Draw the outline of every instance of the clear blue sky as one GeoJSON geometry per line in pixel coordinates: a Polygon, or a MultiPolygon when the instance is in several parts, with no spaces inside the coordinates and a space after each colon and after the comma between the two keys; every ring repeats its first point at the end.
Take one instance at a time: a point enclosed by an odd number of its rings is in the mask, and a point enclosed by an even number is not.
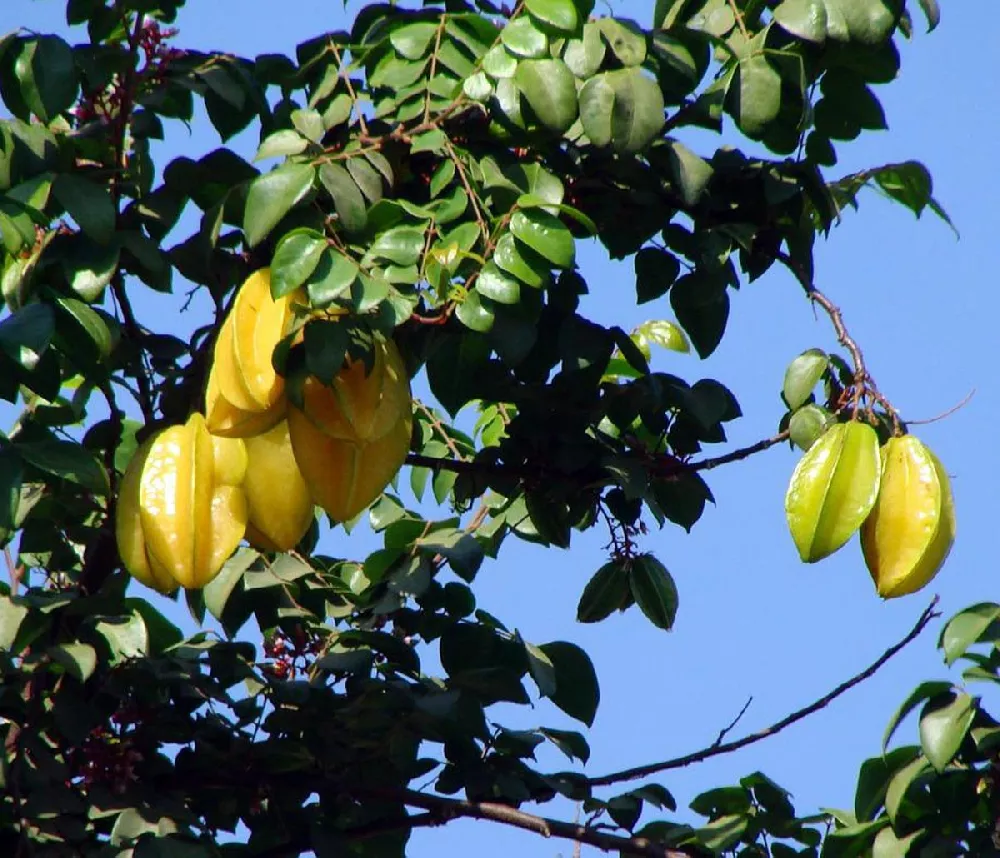
{"type": "MultiPolygon", "coordinates": [[[[999,460],[994,434],[1000,415],[1000,386],[993,363],[1000,295],[993,284],[1000,174],[994,162],[1000,117],[982,103],[999,82],[990,28],[993,0],[945,3],[940,30],[904,45],[901,79],[879,90],[891,128],[840,149],[843,161],[830,175],[892,161],[919,158],[934,172],[936,195],[953,217],[962,239],[929,215],[920,220],[870,193],[818,249],[818,283],[840,306],[880,388],[908,419],[928,418],[947,410],[975,387],[977,395],[958,414],[915,431],[936,450],[952,477],[958,512],[958,540],[945,569],[925,592],[885,604],[877,598],[855,542],[825,563],[800,565],[784,525],[783,495],[797,456],[784,446],[709,474],[716,501],[690,536],[676,527],[649,534],[644,544],[671,568],[680,588],[680,613],[673,633],[657,632],[634,611],[593,627],[574,623],[576,600],[589,575],[603,562],[603,530],[576,537],[571,551],[534,549],[511,540],[500,561],[485,565],[477,582],[479,603],[536,642],[565,638],[586,647],[597,667],[604,699],[591,732],[592,774],[682,754],[709,744],[752,694],[754,702],[733,735],[761,728],[817,697],[865,666],[908,629],[934,592],[940,595],[946,616],[975,601],[1000,600],[996,560],[999,460]]],[[[791,790],[800,813],[819,806],[850,807],[859,763],[877,751],[890,713],[918,681],[948,675],[934,647],[939,622],[881,673],[821,713],[766,743],[662,778],[683,807],[699,790],[731,783],[758,768],[791,790]]],[[[782,410],[778,395],[786,362],[808,347],[836,348],[828,321],[816,317],[790,277],[776,271],[735,294],[728,333],[719,351],[704,363],[691,356],[659,356],[657,366],[691,379],[714,376],[737,392],[746,417],[731,426],[731,443],[738,447],[773,433],[782,410]]],[[[294,53],[294,45],[319,31],[342,26],[361,4],[314,0],[190,2],[179,16],[179,46],[223,50],[250,56],[264,52],[294,53]]],[[[458,854],[471,848],[484,856],[569,854],[570,847],[483,823],[462,822],[414,835],[410,854],[458,854]]],[[[671,316],[668,303],[627,309],[612,294],[631,285],[631,264],[611,265],[594,246],[580,255],[593,294],[588,312],[630,326],[651,315],[671,316]]],[[[0,33],[18,27],[66,33],[61,0],[5,0],[0,6],[0,33]]],[[[208,126],[172,124],[159,163],[183,153],[196,157],[219,144],[208,126]]],[[[138,316],[156,325],[165,319],[185,337],[196,320],[159,311],[179,307],[184,285],[178,284],[179,297],[153,302],[140,285],[136,291],[138,316]]],[[[511,713],[512,725],[574,726],[544,702],[537,710],[511,713]]],[[[629,0],[598,8],[647,23],[652,4],[629,0]]],[[[247,158],[255,149],[256,131],[233,144],[247,158]]],[[[186,622],[186,612],[166,603],[169,615],[186,622]]],[[[906,741],[916,741],[914,721],[901,732],[906,741]]],[[[326,538],[342,553],[342,531],[326,538]]],[[[543,763],[559,768],[565,764],[553,755],[543,763]]]]}

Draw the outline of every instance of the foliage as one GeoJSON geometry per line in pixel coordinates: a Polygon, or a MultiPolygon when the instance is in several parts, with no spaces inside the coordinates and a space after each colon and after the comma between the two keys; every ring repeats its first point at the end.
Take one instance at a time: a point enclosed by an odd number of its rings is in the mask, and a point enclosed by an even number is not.
{"type": "MultiPolygon", "coordinates": [[[[903,855],[911,843],[931,854],[988,854],[994,849],[996,724],[975,699],[947,681],[922,684],[904,704],[888,732],[918,706],[920,746],[899,747],[862,765],[855,809],[798,817],[785,791],[760,772],[694,799],[700,828],[677,823],[672,794],[655,780],[616,794],[635,772],[599,777],[540,770],[533,755],[544,742],[584,765],[590,750],[582,733],[553,728],[509,730],[494,719],[495,703],[528,705],[542,698],[583,725],[592,724],[601,694],[589,656],[568,641],[530,642],[476,603],[475,575],[511,538],[568,548],[576,531],[607,525],[612,539],[609,561],[580,589],[579,620],[592,623],[629,608],[668,630],[680,606],[670,570],[636,545],[645,517],[691,530],[713,494],[702,473],[786,440],[808,447],[828,424],[864,412],[884,435],[897,423],[835,307],[812,283],[812,247],[866,186],[945,218],[924,165],[907,161],[828,181],[840,144],[886,124],[874,87],[892,81],[900,64],[895,39],[915,26],[900,0],[658,0],[650,26],[594,13],[588,0],[528,0],[504,11],[485,0],[363,7],[350,30],[318,34],[289,57],[197,53],[172,44],[181,0],[67,0],[66,23],[86,28],[79,45],[55,35],[15,32],[0,39],[0,96],[11,117],[0,121],[1,397],[23,409],[0,445],[0,534],[13,557],[0,600],[1,851],[14,856],[402,855],[410,830],[468,815],[639,855],[903,855]],[[207,587],[184,594],[193,619],[221,627],[185,638],[123,571],[112,529],[123,470],[143,439],[198,412],[215,337],[247,275],[268,265],[275,299],[303,287],[313,307],[332,311],[277,347],[272,360],[293,398],[308,375],[331,378],[346,360],[369,356],[374,334],[396,339],[412,376],[424,378],[435,400],[416,403],[411,451],[401,474],[424,510],[432,498],[444,517],[429,518],[388,491],[367,512],[384,546],[365,558],[329,556],[318,549],[319,520],[295,551],[269,555],[241,547],[207,587]],[[749,448],[706,457],[741,413],[736,396],[716,379],[687,380],[648,368],[652,347],[711,355],[725,334],[731,293],[779,263],[793,271],[811,301],[828,313],[844,353],[800,358],[785,377],[782,431],[749,448]],[[577,240],[595,236],[613,258],[634,260],[636,302],[672,309],[632,331],[584,316],[580,303],[591,287],[576,265],[577,240]],[[184,342],[135,311],[146,289],[169,294],[183,282],[210,298],[214,311],[184,342]],[[202,106],[222,143],[208,154],[156,164],[157,141],[194,117],[202,106]],[[687,129],[741,132],[747,146],[699,154],[680,139],[687,129]],[[583,805],[585,826],[534,817],[519,807],[564,797],[583,805]],[[253,163],[224,144],[246,128],[260,129],[253,163]],[[185,212],[199,227],[179,240],[175,234],[185,212]]],[[[940,642],[948,661],[968,660],[965,678],[998,682],[998,606],[982,604],[950,620],[940,642]]],[[[939,21],[936,0],[918,0],[931,28],[939,21]]],[[[671,761],[644,768],[643,778],[675,767],[671,761]]]]}

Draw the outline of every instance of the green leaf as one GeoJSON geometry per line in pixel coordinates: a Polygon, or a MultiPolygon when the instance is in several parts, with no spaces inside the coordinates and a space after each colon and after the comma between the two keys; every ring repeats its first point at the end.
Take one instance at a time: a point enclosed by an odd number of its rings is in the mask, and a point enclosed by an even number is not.
{"type": "Polygon", "coordinates": [[[345,168],[335,163],[326,163],[319,168],[319,178],[324,187],[333,199],[336,211],[341,224],[348,233],[357,233],[364,229],[367,222],[367,213],[364,199],[360,190],[345,168]]]}
{"type": "Polygon", "coordinates": [[[928,32],[932,31],[939,25],[941,16],[939,6],[937,0],[918,0],[920,6],[924,13],[928,26],[928,32]]]}
{"type": "Polygon", "coordinates": [[[10,448],[1,448],[0,453],[0,546],[7,544],[18,526],[18,515],[23,482],[23,467],[21,459],[10,448]]]}
{"type": "Polygon", "coordinates": [[[644,247],[637,252],[633,260],[636,278],[637,301],[640,305],[664,295],[676,279],[680,269],[680,263],[674,255],[663,249],[654,247],[644,247]]]}
{"type": "Polygon", "coordinates": [[[555,694],[557,687],[555,668],[549,656],[540,648],[524,640],[525,650],[531,675],[537,686],[541,696],[551,698],[555,694]]]}
{"type": "Polygon", "coordinates": [[[894,775],[887,788],[885,802],[886,813],[891,821],[895,822],[907,793],[916,780],[925,774],[931,766],[928,760],[922,755],[917,757],[910,763],[901,769],[894,775]]]}
{"type": "Polygon", "coordinates": [[[526,0],[525,5],[529,13],[543,29],[565,34],[575,33],[580,27],[580,15],[574,0],[526,0]]]}
{"type": "Polygon", "coordinates": [[[412,265],[418,262],[426,241],[426,230],[420,227],[406,226],[398,226],[381,233],[377,236],[366,252],[363,262],[378,259],[384,259],[401,266],[412,265]]]}
{"type": "MultiPolygon", "coordinates": [[[[75,332],[81,333],[86,344],[85,349],[98,361],[106,360],[113,350],[114,338],[106,320],[86,303],[74,298],[60,298],[55,302],[60,315],[68,320],[74,327],[75,332]]],[[[83,356],[74,349],[69,356],[73,360],[83,356]]]]}
{"type": "Polygon", "coordinates": [[[824,0],[784,0],[774,11],[774,20],[785,30],[795,36],[804,40],[820,44],[824,42],[827,36],[827,10],[824,0]]]}
{"type": "Polygon", "coordinates": [[[600,17],[596,23],[609,47],[624,67],[636,67],[642,64],[646,57],[647,50],[645,33],[631,22],[610,17],[600,17]]]}
{"type": "Polygon", "coordinates": [[[54,661],[64,666],[69,673],[81,682],[85,682],[93,673],[96,668],[97,660],[97,654],[93,647],[85,643],[67,643],[50,647],[47,653],[54,661]]]}
{"type": "Polygon", "coordinates": [[[868,759],[862,764],[859,774],[855,797],[855,816],[860,822],[875,818],[884,803],[888,786],[896,772],[914,760],[919,754],[919,749],[910,746],[895,749],[884,756],[879,756],[868,759]]]}
{"type": "Polygon", "coordinates": [[[94,627],[96,632],[104,639],[110,649],[112,666],[131,659],[148,655],[148,636],[144,621],[138,612],[134,611],[126,617],[105,617],[97,620],[94,627]]]}
{"type": "Polygon", "coordinates": [[[489,298],[480,297],[478,290],[471,290],[464,299],[456,308],[455,315],[464,326],[472,330],[485,333],[492,329],[494,321],[494,315],[492,303],[489,298]]]}
{"type": "Polygon", "coordinates": [[[810,404],[800,408],[793,413],[789,421],[788,427],[790,440],[803,451],[807,451],[836,421],[832,414],[815,404],[810,404]]]}
{"type": "Polygon", "coordinates": [[[453,416],[468,402],[480,396],[478,374],[483,372],[488,360],[490,348],[486,338],[474,332],[468,332],[459,336],[451,335],[435,346],[428,357],[427,366],[429,384],[432,392],[440,404],[453,416]]]}
{"type": "Polygon", "coordinates": [[[21,625],[28,614],[27,606],[15,602],[8,596],[0,594],[0,651],[11,652],[17,638],[21,625]]]}
{"type": "Polygon", "coordinates": [[[515,19],[507,24],[501,33],[501,39],[504,46],[514,55],[525,58],[537,58],[545,56],[548,51],[548,37],[534,25],[530,18],[521,16],[515,19]]]}
{"type": "Polygon", "coordinates": [[[529,208],[516,211],[512,216],[510,222],[510,229],[515,237],[554,265],[559,268],[573,268],[575,261],[575,242],[572,234],[559,218],[540,208],[529,208]]]}
{"type": "Polygon", "coordinates": [[[501,304],[510,305],[518,304],[520,297],[520,289],[519,282],[499,269],[491,259],[481,270],[474,287],[481,295],[501,304]]]}
{"type": "Polygon", "coordinates": [[[940,636],[938,645],[944,652],[946,664],[951,665],[960,657],[1000,618],[1000,605],[993,603],[979,603],[963,610],[949,619],[940,636]]]}
{"type": "Polygon", "coordinates": [[[0,349],[14,361],[26,368],[33,368],[47,349],[55,332],[55,318],[51,305],[36,303],[21,308],[0,322],[0,349]]]}
{"type": "Polygon", "coordinates": [[[667,139],[664,143],[664,147],[669,154],[670,170],[678,191],[686,204],[693,206],[698,203],[705,191],[714,173],[713,166],[678,141],[667,139]]]}
{"type": "Polygon", "coordinates": [[[666,320],[650,320],[638,326],[632,334],[632,338],[640,349],[644,351],[648,350],[648,343],[677,352],[684,353],[690,352],[690,346],[683,332],[671,322],[666,320]]]}
{"type": "Polygon", "coordinates": [[[69,252],[61,260],[67,279],[77,296],[88,303],[99,302],[105,289],[110,282],[118,266],[120,255],[120,248],[112,244],[103,246],[95,242],[84,239],[80,241],[74,241],[69,252]]]}
{"type": "Polygon", "coordinates": [[[253,160],[257,161],[269,158],[301,154],[308,146],[308,141],[299,132],[292,129],[281,129],[269,135],[262,141],[253,160]]]}
{"type": "Polygon", "coordinates": [[[326,248],[321,256],[317,266],[305,284],[308,296],[314,306],[322,307],[343,296],[350,294],[351,288],[357,279],[360,271],[354,260],[331,248],[326,248]]]}
{"type": "Polygon", "coordinates": [[[597,677],[590,659],[582,649],[572,643],[557,641],[538,647],[548,658],[555,670],[556,684],[556,691],[551,697],[553,703],[568,715],[592,727],[600,699],[600,693],[597,677]]]}
{"type": "Polygon", "coordinates": [[[925,701],[951,692],[952,686],[948,681],[926,681],[916,687],[896,711],[890,720],[883,737],[882,748],[884,754],[888,747],[889,742],[901,722],[912,710],[925,701]]]}
{"type": "Polygon", "coordinates": [[[741,131],[751,137],[760,137],[777,117],[781,107],[781,77],[763,54],[754,54],[740,60],[727,92],[726,100],[727,108],[736,121],[741,131]]]}
{"type": "Polygon", "coordinates": [[[920,718],[919,729],[921,744],[925,755],[937,772],[943,772],[954,757],[972,724],[978,708],[975,700],[966,693],[952,693],[946,697],[931,699],[925,706],[920,718]]]}
{"type": "Polygon", "coordinates": [[[72,48],[63,40],[53,35],[43,35],[24,40],[14,59],[13,71],[19,85],[21,96],[28,108],[46,125],[72,105],[77,93],[78,79],[72,48]]]}
{"type": "Polygon", "coordinates": [[[678,593],[672,577],[666,567],[650,554],[644,554],[633,559],[629,569],[629,585],[632,595],[643,614],[657,627],[668,630],[673,627],[678,607],[678,593]]]}
{"type": "Polygon", "coordinates": [[[425,56],[433,43],[439,26],[437,22],[431,21],[416,21],[395,29],[390,33],[389,40],[396,52],[403,57],[410,60],[419,60],[425,56]]]}
{"type": "Polygon", "coordinates": [[[820,349],[813,348],[802,353],[791,362],[785,372],[782,395],[789,408],[793,410],[798,409],[808,401],[817,385],[829,367],[829,356],[820,349]]]}
{"type": "Polygon", "coordinates": [[[544,728],[539,728],[539,732],[550,741],[571,760],[577,759],[584,763],[590,759],[590,748],[585,738],[577,732],[544,728]]]}
{"type": "MultiPolygon", "coordinates": [[[[211,615],[220,621],[224,621],[226,614],[226,607],[236,588],[249,568],[260,556],[258,552],[251,548],[240,548],[237,553],[224,564],[219,574],[203,588],[205,606],[211,615]]],[[[227,630],[233,635],[237,630],[227,624],[227,630]]]]}
{"type": "Polygon", "coordinates": [[[170,293],[173,269],[169,259],[156,243],[141,232],[132,230],[118,231],[118,239],[126,253],[123,262],[128,270],[135,274],[145,283],[155,290],[164,293],[170,293]]]}
{"type": "Polygon", "coordinates": [[[27,442],[15,442],[15,449],[25,461],[45,472],[78,484],[96,494],[104,496],[109,493],[109,482],[107,473],[92,453],[76,442],[53,439],[27,442]]]}
{"type": "Polygon", "coordinates": [[[311,374],[324,381],[334,379],[342,370],[349,343],[349,336],[346,326],[337,321],[319,318],[311,320],[304,328],[304,341],[307,369],[311,374]]]}
{"type": "Polygon", "coordinates": [[[624,605],[629,594],[629,574],[621,561],[610,561],[601,567],[585,586],[577,607],[577,621],[583,623],[594,623],[602,621],[624,605]]]}
{"type": "Polygon", "coordinates": [[[892,32],[896,25],[896,4],[891,0],[825,0],[828,10],[828,16],[839,13],[846,25],[851,40],[872,47],[879,46],[891,37],[892,32]]]}
{"type": "Polygon", "coordinates": [[[517,244],[513,236],[509,233],[505,233],[498,241],[495,250],[493,260],[497,267],[510,274],[526,285],[535,288],[542,288],[548,282],[550,275],[550,267],[546,261],[529,248],[517,244]]]}
{"type": "Polygon", "coordinates": [[[573,39],[567,40],[562,59],[577,78],[585,80],[591,77],[598,72],[604,59],[606,51],[605,45],[599,28],[595,22],[588,22],[584,27],[581,39],[573,39]]]}
{"type": "Polygon", "coordinates": [[[248,244],[253,247],[260,243],[292,208],[303,199],[312,188],[315,172],[311,165],[303,164],[285,163],[274,170],[256,177],[249,185],[243,219],[243,230],[248,244]]]}
{"type": "Polygon", "coordinates": [[[910,846],[918,839],[925,835],[924,828],[912,832],[903,837],[898,837],[891,827],[887,827],[879,831],[872,844],[871,858],[905,858],[909,854],[910,846]]]}
{"type": "Polygon", "coordinates": [[[112,200],[106,187],[81,177],[68,174],[61,174],[56,177],[52,187],[53,195],[80,227],[86,235],[101,244],[108,244],[114,238],[116,213],[112,200]]]}
{"type": "Polygon", "coordinates": [[[572,73],[561,59],[529,59],[520,62],[514,76],[514,81],[541,123],[553,132],[560,134],[568,130],[577,118],[579,111],[575,79],[572,73]]]}
{"type": "Polygon", "coordinates": [[[321,232],[307,228],[299,228],[286,233],[278,242],[271,262],[271,293],[273,298],[278,299],[292,292],[304,284],[316,270],[322,256],[327,249],[327,241],[321,232]]]}
{"type": "Polygon", "coordinates": [[[713,352],[721,341],[728,320],[729,310],[729,299],[725,284],[720,278],[709,275],[702,275],[696,272],[682,277],[671,287],[670,294],[671,305],[678,320],[690,337],[693,344],[700,357],[705,358],[713,352]]]}
{"type": "Polygon", "coordinates": [[[664,103],[662,93],[657,83],[637,68],[627,68],[601,73],[588,80],[580,91],[580,116],[586,135],[595,146],[610,146],[618,153],[631,153],[641,151],[660,133],[664,123],[664,103]]]}

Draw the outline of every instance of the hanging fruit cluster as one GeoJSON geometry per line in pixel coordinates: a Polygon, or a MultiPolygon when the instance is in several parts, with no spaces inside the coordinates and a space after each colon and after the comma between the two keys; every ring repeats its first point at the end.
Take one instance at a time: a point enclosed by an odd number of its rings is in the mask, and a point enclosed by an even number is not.
{"type": "Polygon", "coordinates": [[[214,578],[243,538],[260,551],[289,551],[303,538],[312,523],[316,504],[335,521],[349,521],[376,499],[399,470],[409,449],[412,426],[412,406],[409,382],[400,354],[391,340],[378,340],[370,372],[362,361],[348,360],[335,379],[305,378],[299,408],[286,397],[285,382],[271,364],[275,347],[288,334],[296,303],[304,300],[298,293],[272,299],[269,270],[263,269],[247,278],[219,332],[206,387],[205,415],[193,414],[185,424],[160,430],[141,445],[124,473],[117,507],[116,534],[123,563],[137,580],[162,592],[203,587],[214,578]]]}
{"type": "MultiPolygon", "coordinates": [[[[863,557],[881,597],[892,598],[914,593],[928,584],[944,564],[955,538],[956,520],[949,478],[937,457],[921,441],[894,425],[892,435],[880,449],[878,432],[869,423],[860,421],[860,409],[849,422],[835,422],[831,411],[812,402],[812,390],[828,373],[830,357],[814,348],[795,359],[786,374],[783,396],[792,410],[788,424],[792,440],[806,451],[794,470],[785,499],[786,516],[793,540],[803,562],[814,563],[837,551],[859,532],[863,557]]],[[[833,383],[833,393],[849,390],[833,383]]]]}

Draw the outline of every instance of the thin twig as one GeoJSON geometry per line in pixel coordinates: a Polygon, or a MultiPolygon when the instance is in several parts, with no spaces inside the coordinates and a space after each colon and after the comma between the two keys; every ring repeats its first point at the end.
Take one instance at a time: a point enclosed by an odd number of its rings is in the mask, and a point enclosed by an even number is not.
{"type": "Polygon", "coordinates": [[[867,372],[861,349],[847,331],[840,308],[836,305],[824,294],[814,287],[809,294],[810,299],[824,309],[831,320],[839,342],[850,353],[855,371],[855,379],[860,382],[867,378],[867,372]]]}
{"type": "Polygon", "coordinates": [[[959,403],[942,413],[932,418],[916,420],[905,420],[906,425],[925,425],[940,421],[950,416],[960,410],[967,405],[976,394],[976,388],[973,388],[959,403]]]}
{"type": "Polygon", "coordinates": [[[725,738],[737,725],[749,708],[754,698],[750,696],[739,712],[731,722],[720,731],[716,739],[713,743],[711,747],[716,747],[720,746],[725,738]]]}
{"type": "Polygon", "coordinates": [[[680,768],[720,755],[730,753],[774,735],[812,714],[822,709],[846,692],[872,676],[897,653],[918,637],[930,622],[940,615],[935,609],[939,599],[935,596],[931,603],[922,613],[912,628],[903,638],[888,649],[866,669],[839,685],[830,692],[807,706],[794,712],[764,729],[733,741],[714,745],[678,758],[624,770],[595,778],[588,778],[590,786],[605,786],[646,777],[669,770],[680,768]]]}
{"type": "MultiPolygon", "coordinates": [[[[441,41],[447,20],[447,14],[441,14],[435,36],[435,41],[433,50],[431,55],[429,72],[427,80],[429,81],[433,80],[436,74],[438,58],[441,46],[441,41]]],[[[423,116],[423,122],[427,124],[430,120],[431,102],[431,93],[429,87],[425,95],[425,102],[423,116]]]]}
{"type": "Polygon", "coordinates": [[[343,56],[335,43],[331,37],[328,41],[329,46],[333,54],[339,70],[342,74],[349,97],[357,113],[359,126],[362,134],[367,136],[368,132],[366,120],[361,109],[360,102],[356,91],[350,79],[350,74],[348,70],[343,69],[343,56]]]}
{"type": "Polygon", "coordinates": [[[738,449],[722,455],[688,463],[686,469],[696,471],[710,470],[725,464],[746,459],[753,455],[768,449],[788,439],[789,433],[787,430],[743,448],[738,449]]]}
{"type": "Polygon", "coordinates": [[[733,14],[741,34],[748,42],[751,38],[747,29],[741,12],[737,6],[735,0],[728,0],[728,3],[733,14]]]}

